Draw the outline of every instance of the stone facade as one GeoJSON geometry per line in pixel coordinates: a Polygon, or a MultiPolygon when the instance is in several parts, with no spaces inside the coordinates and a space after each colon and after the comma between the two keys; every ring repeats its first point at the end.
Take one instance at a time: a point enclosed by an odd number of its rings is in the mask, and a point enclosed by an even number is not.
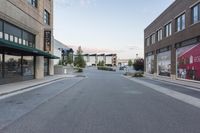
{"type": "MultiPolygon", "coordinates": [[[[53,54],[53,0],[37,0],[37,7],[33,6],[30,2],[32,0],[1,0],[0,3],[0,19],[1,19],[14,25],[31,33],[35,35],[35,48],[44,51],[44,31],[46,30],[51,31],[51,50],[46,52],[53,54]],[[50,23],[49,25],[44,23],[44,10],[48,11],[50,15],[50,23]]],[[[35,79],[39,79],[44,77],[44,57],[42,56],[36,56],[35,61],[35,79]]],[[[54,73],[53,60],[49,58],[49,75],[53,75],[54,73]]]]}

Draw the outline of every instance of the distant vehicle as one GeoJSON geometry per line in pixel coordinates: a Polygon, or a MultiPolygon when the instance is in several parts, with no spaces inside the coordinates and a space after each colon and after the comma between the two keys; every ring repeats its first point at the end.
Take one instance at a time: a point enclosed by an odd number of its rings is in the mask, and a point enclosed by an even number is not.
{"type": "Polygon", "coordinates": [[[121,66],[120,65],[119,70],[125,70],[126,68],[126,66],[121,66]]]}

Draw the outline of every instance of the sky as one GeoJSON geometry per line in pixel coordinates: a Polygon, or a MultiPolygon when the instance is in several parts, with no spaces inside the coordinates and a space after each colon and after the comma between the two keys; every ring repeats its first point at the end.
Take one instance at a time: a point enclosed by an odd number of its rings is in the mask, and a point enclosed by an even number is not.
{"type": "Polygon", "coordinates": [[[131,59],[135,58],[137,53],[141,57],[143,57],[144,45],[144,29],[166,9],[174,0],[54,0],[54,37],[68,46],[74,48],[75,51],[80,45],[85,53],[117,53],[119,59],[131,59]]]}

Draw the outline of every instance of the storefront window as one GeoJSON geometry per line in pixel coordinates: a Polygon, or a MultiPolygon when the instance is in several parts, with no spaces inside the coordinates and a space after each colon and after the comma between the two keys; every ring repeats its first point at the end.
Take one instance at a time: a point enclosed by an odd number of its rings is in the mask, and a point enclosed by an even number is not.
{"type": "Polygon", "coordinates": [[[171,51],[166,51],[168,52],[159,53],[157,56],[157,67],[158,75],[163,76],[170,76],[171,72],[171,51]]]}
{"type": "Polygon", "coordinates": [[[44,73],[45,77],[47,75],[49,75],[49,60],[46,58],[44,58],[44,73]]]}
{"type": "Polygon", "coordinates": [[[200,50],[200,44],[198,45],[191,45],[186,47],[178,48],[176,52],[177,54],[176,58],[177,60],[177,77],[179,78],[191,80],[196,80],[200,81],[200,50]]]}
{"type": "Polygon", "coordinates": [[[154,72],[154,55],[150,55],[152,56],[147,56],[146,59],[146,72],[150,74],[153,74],[154,72]]]}
{"type": "Polygon", "coordinates": [[[34,74],[34,57],[32,56],[23,56],[23,63],[22,61],[23,67],[23,76],[33,76],[34,74]]]}
{"type": "Polygon", "coordinates": [[[21,56],[7,55],[5,55],[5,77],[10,78],[16,78],[21,77],[21,56]]]}

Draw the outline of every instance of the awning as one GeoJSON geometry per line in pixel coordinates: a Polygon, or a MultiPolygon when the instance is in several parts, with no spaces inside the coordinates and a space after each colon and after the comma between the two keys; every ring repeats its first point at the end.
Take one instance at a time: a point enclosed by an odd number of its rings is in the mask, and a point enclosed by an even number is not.
{"type": "Polygon", "coordinates": [[[0,39],[0,46],[8,48],[10,48],[26,52],[31,53],[33,55],[39,56],[43,56],[50,59],[58,59],[60,58],[56,56],[41,50],[27,46],[20,44],[16,44],[18,43],[8,41],[3,39],[0,39]]]}

